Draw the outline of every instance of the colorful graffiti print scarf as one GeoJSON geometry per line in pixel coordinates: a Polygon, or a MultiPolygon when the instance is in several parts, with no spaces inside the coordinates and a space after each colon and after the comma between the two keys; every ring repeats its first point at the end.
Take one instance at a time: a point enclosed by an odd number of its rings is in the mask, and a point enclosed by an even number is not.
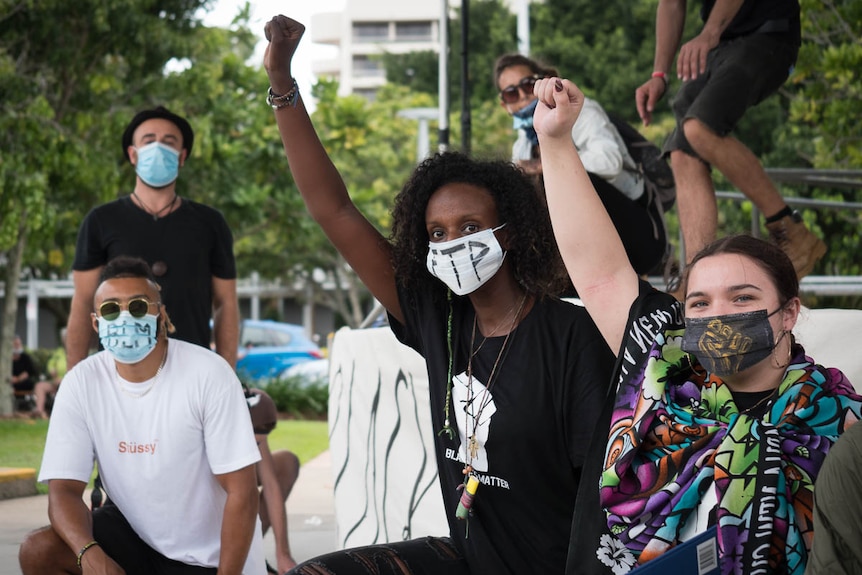
{"type": "Polygon", "coordinates": [[[623,383],[617,395],[601,486],[601,500],[611,531],[644,562],[664,552],[677,541],[681,529],[707,489],[714,489],[717,500],[718,541],[722,574],[744,574],[782,572],[792,575],[803,574],[812,534],[813,485],[827,451],[840,433],[859,419],[861,399],[840,370],[815,365],[799,345],[794,346],[792,361],[767,412],[758,419],[739,412],[728,387],[689,362],[695,360],[679,348],[683,330],[670,330],[657,337],[642,372],[623,383]]]}

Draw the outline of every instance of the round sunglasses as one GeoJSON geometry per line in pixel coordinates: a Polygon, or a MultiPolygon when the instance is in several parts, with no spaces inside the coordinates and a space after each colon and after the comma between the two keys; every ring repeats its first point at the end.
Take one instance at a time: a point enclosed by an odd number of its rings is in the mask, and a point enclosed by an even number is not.
{"type": "Polygon", "coordinates": [[[511,85],[501,90],[500,95],[501,101],[507,104],[512,104],[517,102],[522,98],[521,93],[525,96],[529,96],[533,94],[533,90],[536,83],[543,76],[535,75],[523,78],[518,84],[511,85]]]}
{"type": "MultiPolygon", "coordinates": [[[[134,318],[139,319],[147,315],[149,308],[154,303],[142,298],[130,299],[126,307],[129,313],[134,318]]],[[[101,304],[99,308],[99,317],[103,318],[108,321],[112,321],[118,318],[122,310],[121,304],[116,301],[106,301],[101,304]]],[[[160,305],[158,302],[153,305],[160,305]]]]}

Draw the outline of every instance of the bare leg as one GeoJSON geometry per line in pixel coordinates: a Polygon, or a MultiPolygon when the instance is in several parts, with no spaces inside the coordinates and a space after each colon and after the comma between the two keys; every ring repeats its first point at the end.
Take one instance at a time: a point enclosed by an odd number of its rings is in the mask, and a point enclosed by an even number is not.
{"type": "MultiPolygon", "coordinates": [[[[768,218],[782,212],[787,206],[773,182],[769,179],[758,158],[743,144],[732,136],[720,137],[697,119],[688,119],[683,127],[687,139],[699,156],[717,168],[768,218]]],[[[780,247],[790,259],[799,279],[812,272],[816,264],[827,251],[826,244],[808,229],[798,214],[792,213],[772,222],[767,222],[771,241],[780,247]]],[[[680,209],[680,224],[683,229],[688,262],[697,251],[689,243],[689,233],[681,204],[680,209]]],[[[716,212],[708,215],[713,226],[711,235],[715,236],[716,212]]],[[[708,206],[701,197],[702,209],[715,209],[714,193],[713,200],[708,206]]],[[[706,213],[701,216],[705,222],[706,213]]],[[[675,176],[678,171],[674,165],[675,176]]],[[[692,241],[698,241],[695,235],[692,241]]]]}
{"type": "Polygon", "coordinates": [[[671,156],[671,164],[677,188],[677,210],[684,243],[685,260],[687,264],[705,246],[716,238],[717,222],[717,207],[714,188],[709,167],[702,161],[681,151],[672,151],[671,156]]]}
{"type": "MultiPolygon", "coordinates": [[[[274,466],[283,497],[282,501],[285,503],[294,485],[299,473],[299,461],[296,455],[290,451],[286,450],[280,450],[273,453],[274,466]]],[[[270,526],[270,522],[266,506],[263,501],[263,496],[261,493],[260,514],[263,535],[267,532],[270,526]]]]}
{"type": "Polygon", "coordinates": [[[65,574],[80,575],[81,571],[76,565],[76,556],[50,526],[35,530],[29,533],[19,548],[19,563],[23,575],[60,575],[65,574]]]}
{"type": "Polygon", "coordinates": [[[786,204],[775,186],[766,173],[758,158],[742,142],[731,136],[720,137],[698,119],[688,119],[683,126],[686,138],[699,156],[719,170],[738,189],[767,217],[775,214],[785,208],[786,204]]]}
{"type": "Polygon", "coordinates": [[[36,398],[36,413],[40,418],[45,419],[49,416],[45,410],[46,400],[49,393],[53,392],[55,388],[52,383],[45,381],[41,381],[35,384],[34,391],[36,398]]]}

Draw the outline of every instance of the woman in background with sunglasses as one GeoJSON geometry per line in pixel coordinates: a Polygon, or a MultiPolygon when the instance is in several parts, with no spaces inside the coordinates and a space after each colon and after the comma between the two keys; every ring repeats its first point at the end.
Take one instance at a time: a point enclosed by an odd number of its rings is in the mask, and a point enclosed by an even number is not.
{"type": "MultiPolygon", "coordinates": [[[[646,201],[645,182],[619,133],[602,107],[595,101],[587,98],[582,112],[572,131],[572,138],[591,180],[622,239],[631,263],[637,273],[642,275],[658,272],[666,252],[667,243],[662,214],[646,201]]],[[[528,173],[536,176],[537,185],[542,188],[542,170],[537,136],[533,126],[533,114],[538,100],[532,91],[537,80],[558,75],[557,71],[520,54],[507,54],[498,58],[495,65],[494,80],[500,94],[500,104],[513,118],[513,128],[518,131],[518,138],[512,148],[512,161],[528,173]]]]}

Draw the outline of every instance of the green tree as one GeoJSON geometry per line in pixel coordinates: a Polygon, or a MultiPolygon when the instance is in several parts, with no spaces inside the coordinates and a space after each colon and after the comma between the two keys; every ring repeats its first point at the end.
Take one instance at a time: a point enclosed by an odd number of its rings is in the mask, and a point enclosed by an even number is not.
{"type": "MultiPolygon", "coordinates": [[[[0,255],[5,261],[5,300],[0,337],[0,373],[10,373],[9,358],[17,308],[16,290],[25,260],[31,274],[67,266],[63,253],[53,246],[70,246],[77,226],[69,223],[79,219],[82,206],[89,206],[117,181],[116,155],[107,153],[103,144],[118,135],[117,110],[161,72],[169,58],[186,54],[188,34],[199,24],[193,15],[208,0],[166,0],[157,7],[144,0],[120,0],[113,2],[46,0],[35,2],[1,0],[0,5],[0,203],[0,255]]],[[[11,390],[5,378],[0,386],[0,415],[11,412],[11,390]]]]}
{"type": "MultiPolygon", "coordinates": [[[[429,95],[411,93],[407,88],[390,85],[381,90],[373,103],[359,96],[337,97],[337,84],[332,81],[320,81],[313,90],[318,104],[312,117],[322,142],[347,185],[352,199],[363,213],[384,235],[388,235],[390,226],[390,208],[395,197],[415,165],[417,122],[398,117],[398,110],[432,105],[429,95]]],[[[292,274],[292,279],[305,282],[311,289],[315,301],[335,310],[346,324],[356,328],[369,310],[371,302],[369,293],[324,236],[317,225],[307,214],[303,206],[294,212],[297,216],[292,234],[270,228],[265,233],[269,242],[265,248],[274,257],[282,253],[280,268],[292,274]]],[[[238,254],[262,245],[245,239],[237,245],[238,254]]],[[[279,169],[287,173],[287,163],[282,156],[279,169]]],[[[293,191],[293,202],[300,202],[298,192],[293,191]]],[[[277,133],[272,141],[280,143],[277,133]]],[[[255,260],[263,254],[257,252],[255,260]]]]}
{"type": "MultiPolygon", "coordinates": [[[[517,47],[516,18],[501,0],[475,0],[469,4],[468,29],[468,62],[470,97],[472,105],[497,98],[497,90],[493,82],[493,65],[497,57],[506,52],[515,51],[517,47]]],[[[381,56],[389,82],[407,86],[415,91],[438,95],[438,54],[432,50],[402,54],[387,53],[381,56]]],[[[447,61],[450,76],[449,87],[449,99],[452,110],[459,110],[461,101],[462,37],[461,8],[453,11],[455,15],[449,26],[449,46],[447,61]]]]}
{"type": "MultiPolygon", "coordinates": [[[[771,165],[826,169],[862,169],[862,136],[857,119],[862,113],[862,40],[862,4],[851,0],[801,0],[803,41],[795,69],[784,91],[790,102],[788,120],[774,134],[774,147],[766,159],[771,165]]],[[[806,222],[815,229],[828,245],[829,251],[815,269],[815,273],[830,275],[862,275],[862,262],[858,255],[862,250],[862,243],[858,231],[862,225],[862,211],[818,209],[805,211],[806,222]]],[[[801,188],[786,188],[787,195],[842,202],[860,202],[859,189],[816,186],[801,188]]],[[[861,307],[862,298],[821,298],[813,298],[809,305],[833,305],[839,307],[861,307]]]]}
{"type": "Polygon", "coordinates": [[[859,128],[858,119],[862,114],[862,78],[859,73],[862,68],[862,3],[851,0],[802,0],[803,28],[803,41],[795,72],[791,80],[796,90],[790,110],[790,119],[810,145],[805,147],[805,158],[813,167],[856,169],[862,168],[862,132],[859,128]]]}
{"type": "MultiPolygon", "coordinates": [[[[862,3],[852,0],[802,0],[803,44],[795,72],[783,89],[748,112],[734,132],[769,167],[859,168],[861,134],[857,126],[862,106],[859,70],[862,63],[862,3]]],[[[675,126],[669,103],[679,85],[672,70],[669,93],[658,107],[651,126],[643,128],[636,114],[633,93],[651,73],[655,46],[655,19],[658,0],[608,0],[598,3],[587,0],[550,0],[530,4],[532,56],[558,69],[562,75],[575,80],[586,94],[642,130],[646,137],[661,145],[675,126]]],[[[507,143],[505,114],[494,114],[491,108],[479,123],[478,110],[497,97],[490,82],[491,64],[497,55],[517,50],[514,18],[498,0],[470,2],[470,68],[473,81],[474,151],[504,157],[513,137],[509,128],[507,143]],[[485,23],[493,21],[498,28],[489,35],[485,23]],[[473,39],[488,35],[494,40],[474,43],[473,39]]],[[[859,212],[804,209],[804,218],[829,244],[829,254],[814,273],[855,274],[859,273],[859,212]]],[[[436,94],[437,56],[424,53],[385,57],[388,79],[431,94],[436,94]]],[[[719,233],[745,232],[751,228],[753,205],[720,199],[719,233]]],[[[843,201],[859,201],[854,190],[782,186],[784,195],[843,201]]],[[[700,2],[690,1],[683,42],[701,30],[700,2]]],[[[449,58],[453,78],[457,78],[460,46],[453,35],[449,58]]],[[[666,214],[672,243],[677,244],[678,224],[674,210],[666,214]]],[[[719,172],[713,172],[718,190],[735,191],[719,172]]],[[[457,114],[458,80],[454,79],[452,106],[457,114]]],[[[457,14],[449,26],[453,32],[461,28],[457,14]]],[[[460,126],[454,121],[453,132],[460,126]]]]}

